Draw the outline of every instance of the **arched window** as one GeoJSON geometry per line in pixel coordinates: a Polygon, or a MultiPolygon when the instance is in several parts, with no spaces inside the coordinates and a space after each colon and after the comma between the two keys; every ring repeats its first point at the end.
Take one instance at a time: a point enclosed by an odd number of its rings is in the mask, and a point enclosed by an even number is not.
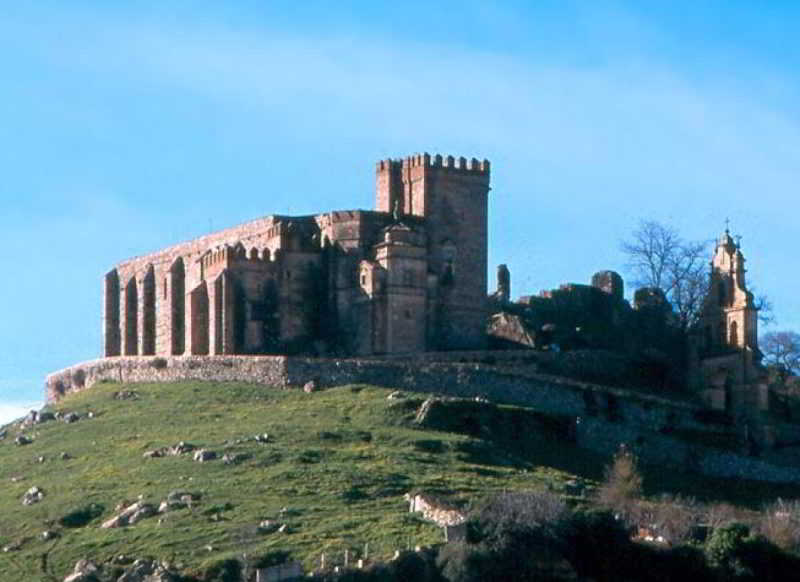
{"type": "Polygon", "coordinates": [[[441,243],[440,250],[442,261],[442,267],[441,280],[443,285],[448,285],[452,284],[455,276],[455,261],[457,253],[456,245],[451,240],[446,240],[441,243]]]}
{"type": "Polygon", "coordinates": [[[720,279],[718,287],[718,298],[719,306],[724,306],[727,301],[727,293],[726,282],[720,279]]]}
{"type": "Polygon", "coordinates": [[[732,321],[730,328],[730,345],[734,346],[738,346],[738,325],[736,321],[732,321]]]}

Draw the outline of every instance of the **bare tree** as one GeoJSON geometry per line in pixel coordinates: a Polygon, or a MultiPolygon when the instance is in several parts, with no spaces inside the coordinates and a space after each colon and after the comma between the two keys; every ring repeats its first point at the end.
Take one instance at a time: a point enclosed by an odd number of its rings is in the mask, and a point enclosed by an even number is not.
{"type": "Polygon", "coordinates": [[[800,373],[800,334],[790,331],[775,331],[765,334],[760,340],[760,349],[764,355],[765,363],[781,367],[791,374],[796,374],[800,373]]]}
{"type": "Polygon", "coordinates": [[[628,257],[628,265],[635,278],[634,283],[640,286],[655,287],[662,290],[675,309],[681,328],[688,329],[697,319],[702,308],[703,301],[709,289],[709,277],[707,264],[708,242],[685,241],[674,228],[655,221],[641,221],[629,240],[622,241],[621,247],[628,257]]]}
{"type": "Polygon", "coordinates": [[[776,318],[774,314],[773,304],[766,294],[757,294],[755,287],[750,286],[750,290],[755,294],[754,304],[758,312],[758,319],[761,324],[766,325],[774,324],[776,322],[776,318]]]}

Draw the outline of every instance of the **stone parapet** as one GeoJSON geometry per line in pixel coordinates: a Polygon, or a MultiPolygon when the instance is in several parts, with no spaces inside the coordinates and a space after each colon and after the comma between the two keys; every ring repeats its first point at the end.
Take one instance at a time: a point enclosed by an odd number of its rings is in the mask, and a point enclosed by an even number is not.
{"type": "MultiPolygon", "coordinates": [[[[704,417],[702,406],[540,374],[515,372],[480,363],[445,363],[420,360],[325,359],[284,356],[178,356],[170,357],[122,356],[85,362],[49,375],[46,380],[47,400],[53,403],[68,394],[86,389],[100,382],[168,382],[194,380],[218,382],[250,382],[280,388],[301,387],[311,380],[321,387],[363,383],[460,398],[484,398],[497,403],[525,406],[570,420],[574,425],[574,440],[579,445],[603,454],[613,454],[621,443],[626,443],[645,460],[673,468],[717,476],[783,482],[800,480],[800,468],[770,462],[707,446],[690,444],[673,435],[685,431],[708,435],[734,430],[725,423],[704,417]]],[[[460,357],[477,356],[479,352],[462,352],[460,357]]]]}

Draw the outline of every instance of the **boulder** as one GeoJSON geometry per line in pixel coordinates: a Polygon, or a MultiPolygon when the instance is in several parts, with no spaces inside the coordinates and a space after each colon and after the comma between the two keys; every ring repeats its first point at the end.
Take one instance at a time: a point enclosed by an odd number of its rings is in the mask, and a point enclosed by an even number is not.
{"type": "Polygon", "coordinates": [[[138,392],[131,390],[122,390],[124,391],[114,392],[113,398],[117,400],[138,400],[139,396],[138,392]]]}
{"type": "Polygon", "coordinates": [[[64,582],[87,582],[91,580],[96,579],[96,575],[99,570],[97,565],[93,561],[81,559],[76,563],[71,574],[64,578],[64,582]]]}
{"type": "Polygon", "coordinates": [[[249,455],[242,453],[225,453],[222,458],[223,463],[227,465],[237,464],[243,461],[249,457],[249,455]]]}
{"type": "Polygon", "coordinates": [[[38,413],[38,417],[36,422],[40,424],[43,423],[55,420],[55,415],[51,412],[47,411],[43,411],[38,413]]]}
{"type": "Polygon", "coordinates": [[[132,525],[143,519],[144,519],[153,515],[156,513],[156,509],[150,504],[140,503],[138,509],[132,514],[128,518],[128,524],[132,525]]]}
{"type": "Polygon", "coordinates": [[[102,524],[101,528],[107,529],[121,527],[134,524],[142,519],[152,516],[156,513],[156,509],[151,505],[140,500],[126,507],[119,513],[102,524]]]}
{"type": "Polygon", "coordinates": [[[266,520],[260,521],[258,528],[259,533],[269,534],[274,532],[278,530],[279,524],[272,520],[266,520]]]}
{"type": "Polygon", "coordinates": [[[311,381],[306,382],[303,387],[303,391],[306,393],[310,393],[314,392],[318,390],[318,386],[316,381],[313,380],[309,380],[311,381]]]}
{"type": "Polygon", "coordinates": [[[80,416],[76,413],[74,412],[70,412],[63,415],[62,420],[66,423],[72,423],[77,422],[80,418],[80,416]]]}
{"type": "Polygon", "coordinates": [[[18,434],[14,441],[15,445],[22,446],[27,445],[31,443],[32,439],[23,434],[18,434]]]}
{"type": "Polygon", "coordinates": [[[19,551],[22,547],[22,543],[19,541],[15,541],[3,546],[2,551],[6,553],[15,551],[19,551]]]}
{"type": "Polygon", "coordinates": [[[24,418],[22,422],[22,427],[27,427],[36,424],[38,417],[38,412],[34,410],[30,410],[30,411],[24,418]]]}
{"type": "Polygon", "coordinates": [[[166,499],[161,502],[158,509],[158,513],[164,513],[171,510],[180,509],[188,507],[191,508],[194,502],[198,499],[197,495],[183,491],[171,491],[168,495],[166,499]]]}
{"type": "Polygon", "coordinates": [[[259,434],[254,436],[254,440],[259,443],[265,444],[265,443],[269,442],[270,438],[268,433],[262,433],[264,434],[259,434]]]}
{"type": "Polygon", "coordinates": [[[170,455],[177,456],[193,451],[196,447],[188,442],[181,441],[172,447],[168,451],[170,455]]]}
{"type": "Polygon", "coordinates": [[[217,458],[217,453],[213,451],[204,449],[200,449],[195,452],[193,459],[198,462],[205,462],[213,460],[217,458]]]}
{"type": "Polygon", "coordinates": [[[44,492],[38,486],[33,486],[24,494],[22,500],[22,504],[28,506],[37,503],[42,500],[44,496],[44,492]]]}
{"type": "Polygon", "coordinates": [[[117,582],[178,582],[181,578],[165,564],[153,560],[141,559],[137,559],[117,580],[117,582]]]}

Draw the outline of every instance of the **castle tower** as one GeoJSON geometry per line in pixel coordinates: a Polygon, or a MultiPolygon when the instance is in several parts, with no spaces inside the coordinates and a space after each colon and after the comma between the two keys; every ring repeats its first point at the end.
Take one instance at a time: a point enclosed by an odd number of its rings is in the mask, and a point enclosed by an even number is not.
{"type": "Polygon", "coordinates": [[[376,170],[376,210],[401,216],[408,215],[424,218],[427,236],[428,272],[432,277],[434,288],[429,290],[429,297],[436,295],[434,322],[429,328],[428,350],[477,349],[485,348],[487,313],[487,225],[490,166],[487,160],[432,156],[426,153],[407,157],[402,160],[385,160],[378,163],[376,170]]]}

